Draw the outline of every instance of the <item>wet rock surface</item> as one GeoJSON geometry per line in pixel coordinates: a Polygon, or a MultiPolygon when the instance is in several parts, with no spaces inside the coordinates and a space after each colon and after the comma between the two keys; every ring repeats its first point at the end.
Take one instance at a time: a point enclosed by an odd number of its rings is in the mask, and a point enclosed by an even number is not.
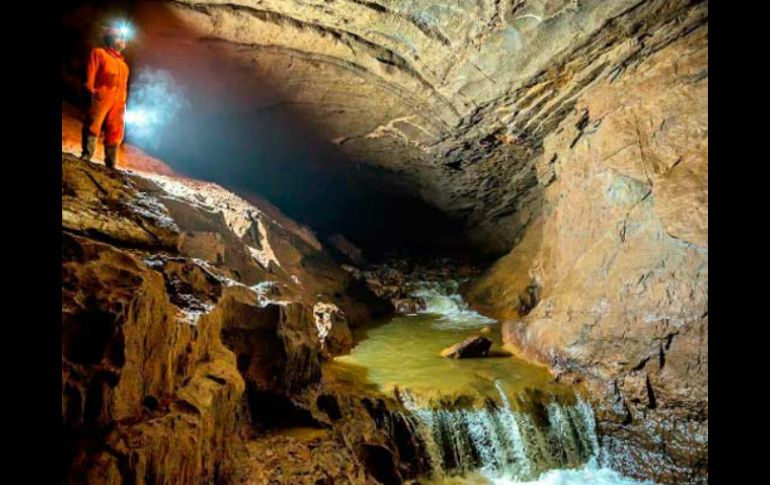
{"type": "MultiPolygon", "coordinates": [[[[134,233],[117,231],[103,224],[97,234],[87,216],[105,208],[99,204],[75,224],[63,226],[62,377],[62,423],[66,448],[64,480],[71,483],[154,483],[180,480],[184,483],[402,483],[434,475],[469,473],[484,465],[503,470],[509,458],[491,460],[490,456],[518,453],[510,419],[523,420],[526,438],[543,443],[543,449],[528,457],[523,476],[534,477],[543,469],[582,464],[594,450],[592,413],[570,392],[545,396],[541,389],[528,389],[510,403],[502,392],[496,400],[467,392],[445,397],[420,409],[405,389],[388,396],[362,376],[349,377],[329,368],[336,362],[324,362],[351,341],[343,310],[326,300],[328,293],[351,287],[347,274],[316,255],[296,279],[289,256],[311,248],[269,224],[263,232],[243,215],[242,209],[260,211],[210,187],[198,187],[199,203],[195,203],[167,179],[158,184],[150,176],[114,171],[63,156],[63,172],[77,170],[107,179],[101,187],[116,187],[126,208],[133,198],[155,198],[153,214],[141,213],[149,230],[174,222],[175,233],[216,232],[223,247],[211,261],[185,254],[185,244],[159,246],[136,245],[134,233]],[[321,275],[338,275],[341,281],[322,284],[313,280],[321,275]],[[481,422],[496,439],[492,443],[477,432],[481,422]],[[435,435],[434,422],[446,427],[451,436],[435,435]],[[304,287],[326,288],[327,294],[306,294],[304,287]]],[[[436,281],[447,277],[447,260],[420,268],[393,262],[394,268],[376,270],[395,281],[414,277],[436,281]]],[[[95,184],[82,184],[67,202],[88,197],[88,190],[101,192],[95,184]]],[[[468,265],[460,273],[471,275],[476,271],[468,265]]]]}
{"type": "MultiPolygon", "coordinates": [[[[62,423],[65,452],[63,480],[69,483],[349,483],[356,484],[401,483],[427,475],[446,465],[433,461],[429,433],[397,396],[385,396],[366,379],[347,379],[327,369],[329,357],[351,345],[345,308],[355,308],[356,300],[342,292],[355,286],[349,275],[318,253],[312,244],[263,216],[259,209],[215,187],[181,179],[110,170],[63,155],[64,210],[74,215],[62,225],[63,284],[62,303],[62,423]],[[145,233],[167,231],[166,241],[153,246],[136,227],[145,233]],[[201,234],[218,234],[193,245],[184,242],[201,234]],[[88,200],[89,210],[74,211],[88,200]],[[292,257],[307,261],[296,266],[292,257]]],[[[441,266],[410,271],[439,278],[446,273],[441,266]]],[[[379,271],[391,281],[402,281],[403,273],[393,269],[379,271]]],[[[473,400],[457,398],[453,408],[473,407],[473,400]]],[[[466,470],[453,462],[452,469],[466,470]]],[[[475,467],[481,459],[466,463],[475,467]]]]}
{"type": "Polygon", "coordinates": [[[388,303],[381,316],[392,312],[404,314],[414,314],[427,310],[427,303],[425,298],[415,295],[415,283],[429,281],[440,282],[456,277],[466,280],[481,273],[479,266],[456,259],[444,258],[422,259],[418,262],[400,258],[382,260],[359,268],[348,265],[342,266],[353,278],[379,298],[388,303]]]}
{"type": "Polygon", "coordinates": [[[319,136],[351,159],[387,169],[378,175],[421,195],[443,211],[467,222],[467,235],[493,253],[502,254],[518,242],[543,205],[542,183],[538,180],[535,162],[543,152],[543,143],[575,109],[577,99],[598,83],[624,78],[632,68],[670,44],[707,24],[708,3],[683,0],[604,1],[536,0],[481,0],[476,2],[420,0],[376,1],[341,0],[319,3],[311,1],[252,1],[222,2],[189,0],[164,3],[176,23],[146,31],[146,41],[158,50],[157,62],[161,65],[173,56],[204,57],[214,49],[226,82],[211,83],[211,98],[226,101],[236,113],[243,105],[266,110],[291,105],[319,136]],[[267,82],[275,93],[267,99],[262,93],[267,82]],[[190,32],[189,39],[179,35],[179,25],[190,32]]]}
{"type": "MultiPolygon", "coordinates": [[[[291,396],[293,405],[305,415],[304,423],[299,423],[295,418],[284,422],[285,427],[274,429],[258,439],[249,440],[247,445],[249,459],[242,462],[241,483],[248,484],[277,483],[346,483],[357,484],[402,483],[428,471],[424,446],[411,428],[402,405],[393,399],[386,397],[357,381],[339,379],[336,374],[325,370],[321,382],[291,396]]],[[[270,422],[281,422],[273,417],[270,422]]]]}
{"type": "Polygon", "coordinates": [[[396,313],[414,314],[425,310],[427,307],[425,300],[419,297],[409,297],[407,298],[397,298],[392,300],[396,313]]]}
{"type": "MultiPolygon", "coordinates": [[[[212,185],[203,186],[181,179],[153,180],[153,176],[110,170],[63,154],[62,299],[62,422],[66,456],[63,480],[72,483],[238,483],[249,451],[264,445],[261,434],[276,426],[329,428],[345,414],[333,396],[313,396],[314,405],[306,405],[297,397],[311,387],[320,393],[322,360],[351,346],[346,309],[363,313],[367,309],[344,293],[350,278],[303,235],[293,234],[275,221],[263,219],[258,209],[212,185]],[[215,251],[202,250],[209,244],[189,245],[189,238],[215,233],[215,251]],[[194,186],[194,201],[183,190],[194,186]]],[[[350,448],[360,457],[354,483],[370,483],[373,472],[365,457],[369,452],[359,447],[350,448]]],[[[297,476],[282,483],[304,483],[297,476]]],[[[325,441],[324,450],[337,449],[325,441]]],[[[355,466],[346,461],[341,471],[355,466]]],[[[387,433],[378,439],[387,445],[387,433]]]]}
{"type": "Polygon", "coordinates": [[[576,99],[576,110],[544,141],[545,152],[537,163],[538,179],[545,185],[545,212],[527,231],[520,244],[495,264],[466,294],[476,308],[507,321],[502,325],[505,341],[544,362],[565,378],[584,380],[591,389],[607,462],[632,476],[656,480],[661,483],[705,483],[708,476],[708,284],[707,211],[707,25],[673,41],[612,79],[602,81],[576,99]]]}
{"type": "Polygon", "coordinates": [[[456,359],[475,358],[484,357],[488,355],[492,342],[488,339],[482,336],[473,336],[459,343],[445,349],[441,352],[441,356],[447,358],[456,359]]]}

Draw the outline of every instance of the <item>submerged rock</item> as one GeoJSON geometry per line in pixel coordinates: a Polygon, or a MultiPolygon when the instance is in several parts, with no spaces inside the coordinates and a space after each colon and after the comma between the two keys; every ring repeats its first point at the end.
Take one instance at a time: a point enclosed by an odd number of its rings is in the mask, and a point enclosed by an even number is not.
{"type": "Polygon", "coordinates": [[[441,353],[442,357],[457,359],[483,357],[487,356],[492,343],[490,340],[482,336],[473,336],[459,343],[445,349],[441,353]]]}
{"type": "Polygon", "coordinates": [[[407,298],[403,298],[395,299],[392,301],[394,305],[396,313],[408,313],[412,314],[421,311],[425,310],[427,307],[426,301],[422,298],[418,297],[411,297],[407,298]]]}

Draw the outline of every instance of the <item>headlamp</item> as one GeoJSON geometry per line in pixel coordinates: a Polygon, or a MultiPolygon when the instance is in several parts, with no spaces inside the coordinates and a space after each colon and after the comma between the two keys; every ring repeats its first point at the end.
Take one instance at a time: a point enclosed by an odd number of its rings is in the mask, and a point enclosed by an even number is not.
{"type": "Polygon", "coordinates": [[[132,27],[126,20],[121,22],[117,23],[114,27],[120,37],[125,40],[130,40],[133,36],[134,32],[132,27]]]}

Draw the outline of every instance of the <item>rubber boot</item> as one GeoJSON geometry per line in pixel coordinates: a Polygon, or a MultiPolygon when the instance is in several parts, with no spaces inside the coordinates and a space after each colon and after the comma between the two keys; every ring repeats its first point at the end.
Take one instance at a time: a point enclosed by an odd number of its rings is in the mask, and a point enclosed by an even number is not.
{"type": "Polygon", "coordinates": [[[112,145],[110,146],[105,146],[105,164],[108,168],[113,169],[115,168],[117,162],[118,152],[118,145],[112,145]]]}
{"type": "Polygon", "coordinates": [[[89,133],[84,133],[82,139],[82,150],[80,158],[85,161],[91,161],[96,149],[97,137],[89,133]]]}

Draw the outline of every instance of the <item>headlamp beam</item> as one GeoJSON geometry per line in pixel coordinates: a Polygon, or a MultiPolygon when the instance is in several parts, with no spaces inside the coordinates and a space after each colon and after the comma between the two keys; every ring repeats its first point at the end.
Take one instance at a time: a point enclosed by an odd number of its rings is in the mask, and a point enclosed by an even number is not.
{"type": "Polygon", "coordinates": [[[125,21],[118,21],[113,26],[115,30],[121,38],[125,40],[129,40],[133,37],[134,33],[133,28],[129,22],[125,21]]]}

